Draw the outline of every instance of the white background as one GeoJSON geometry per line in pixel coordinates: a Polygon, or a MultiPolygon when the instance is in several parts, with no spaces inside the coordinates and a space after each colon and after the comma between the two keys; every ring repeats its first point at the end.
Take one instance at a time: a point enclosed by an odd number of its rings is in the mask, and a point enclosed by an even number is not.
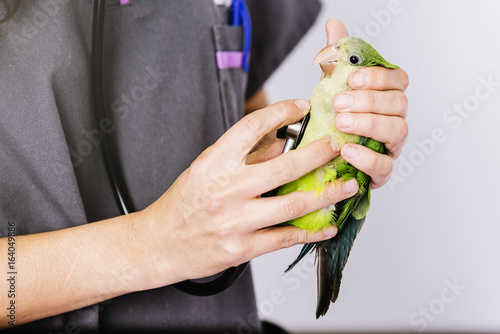
{"type": "Polygon", "coordinates": [[[398,64],[409,73],[411,84],[408,90],[410,135],[402,156],[396,161],[393,177],[388,185],[373,192],[372,206],[363,229],[356,242],[345,270],[339,298],[325,317],[315,320],[316,294],[316,276],[311,255],[295,272],[283,275],[283,271],[299,252],[300,246],[258,258],[252,263],[261,318],[275,322],[292,332],[383,331],[441,331],[500,332],[500,220],[498,216],[500,183],[498,176],[500,166],[498,133],[500,118],[500,1],[418,0],[372,0],[342,1],[324,0],[324,8],[316,24],[267,84],[270,102],[292,98],[307,98],[318,80],[320,70],[311,66],[314,56],[325,44],[324,24],[329,17],[339,18],[345,23],[352,35],[366,34],[370,42],[388,61],[398,64]],[[479,78],[494,80],[496,86],[485,86],[479,78]],[[449,289],[446,281],[461,286],[455,292],[449,289]],[[452,109],[460,104],[464,112],[462,116],[452,109]],[[376,13],[388,13],[390,7],[395,14],[381,16],[376,13]],[[391,4],[399,4],[395,12],[391,4]],[[433,132],[441,135],[433,139],[433,132]]]}

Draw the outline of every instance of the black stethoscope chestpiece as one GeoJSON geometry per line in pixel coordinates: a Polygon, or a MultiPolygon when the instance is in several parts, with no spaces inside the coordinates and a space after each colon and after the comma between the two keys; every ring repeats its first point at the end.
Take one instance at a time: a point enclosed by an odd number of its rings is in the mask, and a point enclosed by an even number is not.
{"type": "MultiPolygon", "coordinates": [[[[310,113],[308,113],[303,119],[296,123],[285,126],[277,130],[276,137],[282,139],[286,139],[284,146],[282,150],[282,154],[289,152],[289,151],[297,148],[301,141],[310,118],[310,113]]],[[[272,190],[261,195],[260,197],[271,197],[276,196],[279,189],[279,187],[272,190]]]]}
{"type": "Polygon", "coordinates": [[[285,153],[295,148],[299,145],[301,141],[310,118],[310,113],[308,113],[302,120],[296,123],[289,125],[283,127],[277,130],[276,138],[286,139],[284,147],[281,153],[285,153]]]}

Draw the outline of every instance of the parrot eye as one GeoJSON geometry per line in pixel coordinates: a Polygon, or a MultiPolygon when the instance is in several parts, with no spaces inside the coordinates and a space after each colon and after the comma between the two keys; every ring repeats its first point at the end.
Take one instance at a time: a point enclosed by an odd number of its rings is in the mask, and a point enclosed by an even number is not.
{"type": "Polygon", "coordinates": [[[361,57],[355,54],[353,54],[348,57],[348,59],[349,63],[353,65],[357,65],[357,64],[361,63],[361,57]]]}

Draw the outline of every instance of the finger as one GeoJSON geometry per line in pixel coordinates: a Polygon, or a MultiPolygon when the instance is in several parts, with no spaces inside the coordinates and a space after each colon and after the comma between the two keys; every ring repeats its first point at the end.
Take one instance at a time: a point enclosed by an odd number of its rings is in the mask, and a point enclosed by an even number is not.
{"type": "Polygon", "coordinates": [[[340,20],[336,19],[331,19],[327,21],[325,28],[327,36],[327,45],[330,45],[334,43],[341,38],[349,36],[349,34],[346,27],[345,26],[340,20]]]}
{"type": "Polygon", "coordinates": [[[353,89],[391,90],[398,90],[405,91],[409,84],[409,79],[407,73],[400,68],[396,69],[389,69],[378,66],[373,66],[358,70],[348,76],[348,85],[353,89]]]}
{"type": "Polygon", "coordinates": [[[330,143],[319,140],[308,145],[302,148],[290,151],[264,163],[247,166],[245,172],[241,174],[238,190],[250,198],[258,196],[277,187],[292,181],[320,166],[330,161],[338,155],[338,151],[331,146],[330,143]]]}
{"type": "Polygon", "coordinates": [[[273,143],[266,147],[261,148],[254,152],[249,155],[246,160],[246,164],[248,165],[260,163],[270,160],[281,154],[284,146],[285,139],[278,139],[273,143]]]}
{"type": "Polygon", "coordinates": [[[267,134],[274,131],[282,126],[294,123],[305,117],[310,107],[309,102],[305,100],[290,100],[276,103],[265,108],[251,113],[243,118],[227,131],[217,142],[214,149],[223,152],[230,151],[233,157],[244,159],[256,144],[267,134]]]}
{"type": "Polygon", "coordinates": [[[322,192],[318,194],[314,191],[298,191],[285,195],[266,198],[259,198],[249,204],[247,208],[252,214],[252,222],[248,222],[248,228],[254,230],[274,225],[278,222],[285,222],[305,215],[311,212],[330,206],[354,195],[358,190],[357,182],[353,179],[346,182],[340,180],[327,184],[322,192]]]}
{"type": "Polygon", "coordinates": [[[356,144],[349,143],[344,145],[341,150],[341,154],[344,159],[355,167],[369,175],[371,178],[371,186],[373,190],[385,184],[389,179],[391,175],[393,166],[393,159],[386,155],[378,153],[366,147],[356,144]]]}
{"type": "Polygon", "coordinates": [[[371,90],[356,90],[338,93],[334,98],[332,104],[335,110],[339,112],[347,112],[372,113],[393,116],[398,116],[404,118],[407,116],[408,102],[406,95],[400,90],[381,91],[371,90]]]}
{"type": "Polygon", "coordinates": [[[408,124],[402,117],[371,114],[338,113],[334,119],[335,125],[340,131],[367,137],[372,138],[385,144],[390,156],[393,158],[397,158],[401,152],[403,146],[407,139],[408,133],[408,124]]]}
{"type": "Polygon", "coordinates": [[[337,231],[337,227],[332,227],[328,229],[318,231],[314,233],[294,226],[279,226],[256,231],[249,240],[251,246],[249,250],[252,258],[281,249],[290,247],[299,244],[313,243],[329,239],[336,235],[337,231]]]}

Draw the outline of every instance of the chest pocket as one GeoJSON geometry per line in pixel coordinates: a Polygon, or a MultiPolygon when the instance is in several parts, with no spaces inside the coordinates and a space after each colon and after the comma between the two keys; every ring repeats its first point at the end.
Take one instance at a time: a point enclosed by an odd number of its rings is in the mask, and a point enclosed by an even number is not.
{"type": "Polygon", "coordinates": [[[224,123],[226,130],[237,122],[243,115],[245,94],[248,77],[247,72],[242,68],[244,35],[243,27],[224,25],[214,25],[212,29],[217,67],[218,80],[224,123]]]}

